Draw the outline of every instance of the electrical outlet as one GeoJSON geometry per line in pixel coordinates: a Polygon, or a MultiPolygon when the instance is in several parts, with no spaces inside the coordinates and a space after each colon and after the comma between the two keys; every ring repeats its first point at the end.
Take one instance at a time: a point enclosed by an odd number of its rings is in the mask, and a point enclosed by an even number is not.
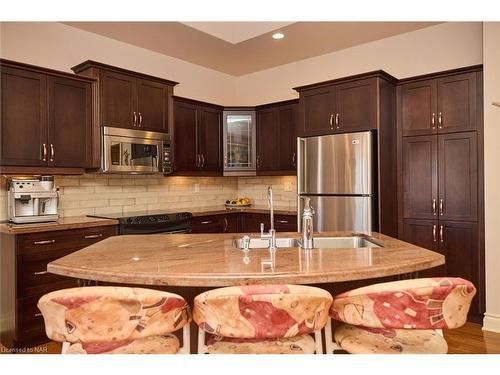
{"type": "Polygon", "coordinates": [[[284,191],[289,192],[293,191],[292,190],[292,185],[291,181],[285,181],[284,186],[284,191]]]}
{"type": "Polygon", "coordinates": [[[195,193],[199,193],[200,189],[200,185],[199,183],[195,183],[194,186],[194,191],[195,193]]]}

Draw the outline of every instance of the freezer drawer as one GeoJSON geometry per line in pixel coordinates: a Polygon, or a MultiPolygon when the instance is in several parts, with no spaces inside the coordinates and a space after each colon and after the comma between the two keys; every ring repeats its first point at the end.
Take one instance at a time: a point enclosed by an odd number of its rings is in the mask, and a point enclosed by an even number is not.
{"type": "MultiPolygon", "coordinates": [[[[369,231],[374,230],[373,225],[373,197],[369,196],[354,197],[338,196],[308,196],[311,200],[311,205],[315,212],[313,219],[314,231],[369,231]]],[[[301,214],[303,211],[304,200],[299,197],[298,211],[299,231],[301,227],[301,214]]]]}
{"type": "Polygon", "coordinates": [[[298,194],[353,194],[368,195],[373,193],[373,166],[374,162],[373,151],[373,133],[369,132],[352,133],[305,138],[298,138],[298,194]]]}

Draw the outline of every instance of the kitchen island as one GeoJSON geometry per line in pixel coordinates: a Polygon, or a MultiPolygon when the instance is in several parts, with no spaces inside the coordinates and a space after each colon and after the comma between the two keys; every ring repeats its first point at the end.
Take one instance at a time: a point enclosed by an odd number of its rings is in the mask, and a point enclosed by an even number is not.
{"type": "MultiPolygon", "coordinates": [[[[190,234],[121,236],[111,237],[49,263],[47,267],[48,272],[69,277],[100,282],[147,285],[187,287],[216,287],[234,285],[284,283],[299,284],[318,284],[377,278],[411,273],[445,264],[444,255],[377,233],[325,232],[314,236],[319,237],[347,237],[356,235],[373,240],[382,247],[301,249],[297,247],[282,247],[271,253],[267,248],[240,250],[234,242],[242,236],[231,234],[190,234]]],[[[298,238],[298,233],[277,233],[278,238],[298,238]]]]}

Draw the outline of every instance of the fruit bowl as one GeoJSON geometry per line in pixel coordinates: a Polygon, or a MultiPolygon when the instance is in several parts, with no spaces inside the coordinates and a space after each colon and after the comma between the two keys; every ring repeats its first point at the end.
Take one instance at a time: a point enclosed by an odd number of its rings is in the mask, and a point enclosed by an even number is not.
{"type": "Polygon", "coordinates": [[[245,197],[243,198],[238,198],[230,200],[226,200],[225,205],[227,207],[232,207],[230,208],[239,207],[246,207],[251,206],[251,201],[249,198],[245,197]]]}

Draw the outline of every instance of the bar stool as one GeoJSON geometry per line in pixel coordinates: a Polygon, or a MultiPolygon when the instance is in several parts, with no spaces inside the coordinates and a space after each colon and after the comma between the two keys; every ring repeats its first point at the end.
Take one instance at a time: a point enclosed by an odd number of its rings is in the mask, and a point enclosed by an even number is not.
{"type": "Polygon", "coordinates": [[[42,296],[38,302],[38,307],[44,317],[46,334],[52,340],[64,343],[61,354],[169,354],[190,352],[190,339],[189,324],[191,317],[189,306],[181,296],[162,291],[138,288],[104,286],[73,288],[55,291],[42,296]],[[181,348],[178,338],[171,333],[183,328],[183,345],[181,348]]]}
{"type": "Polygon", "coordinates": [[[333,297],[325,290],[313,287],[297,285],[247,285],[249,286],[228,287],[211,290],[198,295],[194,298],[193,318],[199,327],[198,342],[198,353],[222,354],[322,354],[322,336],[321,331],[328,319],[328,313],[333,297]],[[205,343],[205,333],[210,335],[205,343]],[[314,334],[314,338],[309,335],[314,334]]]}
{"type": "Polygon", "coordinates": [[[336,350],[344,350],[350,353],[415,354],[447,354],[448,347],[441,330],[457,328],[463,325],[466,321],[471,301],[477,291],[471,282],[460,278],[447,277],[443,278],[425,278],[382,283],[356,289],[341,294],[335,297],[329,314],[333,319],[346,323],[334,331],[335,343],[332,339],[331,318],[325,329],[325,336],[327,352],[332,353],[336,350]]]}

